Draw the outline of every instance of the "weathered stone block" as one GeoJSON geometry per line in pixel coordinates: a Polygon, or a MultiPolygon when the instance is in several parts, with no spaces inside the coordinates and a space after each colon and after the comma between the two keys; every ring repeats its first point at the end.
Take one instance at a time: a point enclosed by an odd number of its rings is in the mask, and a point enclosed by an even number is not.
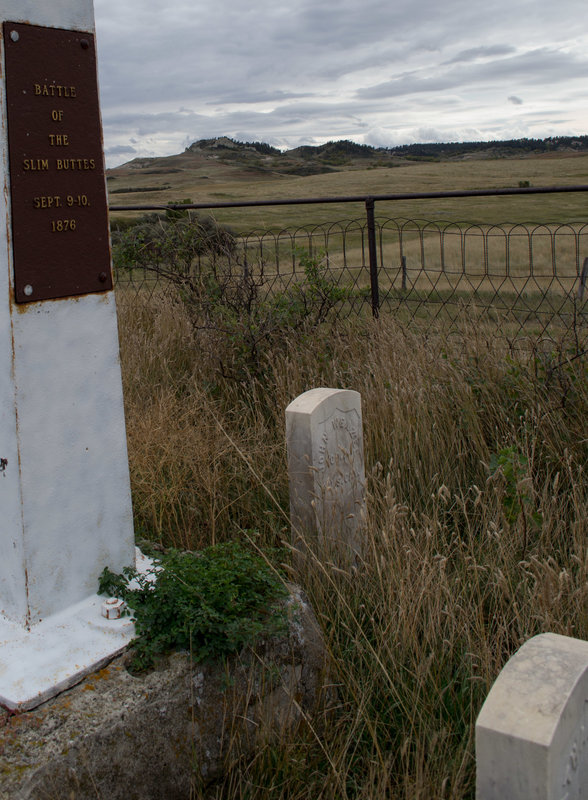
{"type": "Polygon", "coordinates": [[[0,716],[0,800],[64,800],[102,797],[111,800],[167,800],[171,797],[189,797],[191,789],[219,779],[229,758],[253,752],[261,737],[278,736],[310,715],[316,722],[326,697],[326,652],[313,612],[299,589],[292,587],[288,603],[290,622],[286,636],[260,641],[254,649],[247,649],[224,664],[193,664],[187,654],[175,654],[164,660],[157,670],[135,677],[126,670],[124,655],[80,684],[30,712],[12,716],[0,716]]]}

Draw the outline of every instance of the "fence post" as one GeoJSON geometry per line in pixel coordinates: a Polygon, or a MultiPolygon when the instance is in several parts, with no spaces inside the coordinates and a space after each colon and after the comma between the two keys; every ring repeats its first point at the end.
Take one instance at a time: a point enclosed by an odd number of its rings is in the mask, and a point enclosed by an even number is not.
{"type": "Polygon", "coordinates": [[[578,286],[578,300],[582,301],[586,284],[586,281],[588,273],[588,257],[586,257],[583,262],[583,266],[578,286]]]}
{"type": "Polygon", "coordinates": [[[373,198],[366,198],[365,202],[367,219],[368,249],[370,273],[371,296],[372,314],[374,318],[378,318],[380,305],[379,298],[378,273],[377,254],[375,224],[375,213],[374,215],[375,202],[373,198]]]}

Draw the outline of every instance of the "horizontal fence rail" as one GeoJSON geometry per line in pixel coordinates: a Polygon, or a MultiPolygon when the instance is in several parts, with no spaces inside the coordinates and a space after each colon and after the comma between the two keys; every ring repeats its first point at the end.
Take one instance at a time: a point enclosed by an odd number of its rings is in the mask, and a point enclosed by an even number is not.
{"type": "Polygon", "coordinates": [[[113,233],[113,251],[116,279],[120,293],[163,290],[175,283],[199,298],[212,279],[227,292],[253,292],[257,303],[322,302],[321,313],[342,317],[369,312],[375,317],[387,312],[426,331],[434,323],[456,324],[465,318],[511,340],[526,336],[552,336],[585,331],[588,314],[585,303],[588,274],[588,220],[555,224],[473,224],[376,216],[377,202],[416,199],[588,192],[588,186],[572,186],[314,198],[238,202],[111,206],[110,211],[164,212],[167,216],[158,222],[155,218],[113,233]],[[226,208],[278,205],[302,205],[364,202],[365,218],[291,228],[234,234],[190,212],[226,208]],[[180,224],[170,225],[170,219],[180,220],[180,224]]]}

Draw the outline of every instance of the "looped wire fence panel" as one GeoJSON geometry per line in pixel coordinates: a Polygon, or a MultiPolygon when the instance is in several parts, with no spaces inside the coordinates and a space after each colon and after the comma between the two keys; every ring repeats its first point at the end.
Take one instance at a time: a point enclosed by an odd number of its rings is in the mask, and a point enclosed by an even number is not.
{"type": "Polygon", "coordinates": [[[406,220],[384,220],[379,227],[379,250],[380,256],[379,287],[381,308],[405,317],[411,321],[456,320],[467,310],[473,319],[494,325],[496,332],[510,338],[530,334],[542,334],[549,329],[563,333],[588,321],[588,312],[581,288],[581,279],[585,256],[588,252],[588,224],[531,225],[507,224],[486,226],[406,220]]]}
{"type": "Polygon", "coordinates": [[[179,265],[169,255],[157,254],[132,267],[117,264],[116,237],[114,246],[116,284],[130,300],[133,292],[152,293],[171,289],[170,272],[181,268],[193,280],[204,280],[207,274],[222,274],[223,281],[238,284],[245,277],[255,281],[259,299],[285,294],[306,278],[304,263],[315,262],[326,280],[343,291],[331,314],[339,318],[365,314],[392,314],[400,320],[426,331],[436,322],[455,322],[465,316],[493,327],[495,334],[511,338],[550,331],[564,333],[588,323],[585,286],[588,261],[588,224],[576,223],[548,225],[501,224],[488,226],[406,219],[377,218],[375,226],[377,253],[376,288],[370,268],[367,223],[362,219],[276,231],[257,230],[236,237],[231,248],[223,252],[194,252],[191,263],[179,265]],[[374,287],[378,297],[377,309],[373,306],[374,287]]]}
{"type": "Polygon", "coordinates": [[[375,201],[439,197],[459,197],[588,191],[588,186],[571,186],[352,197],[156,206],[112,206],[111,211],[140,211],[179,212],[184,218],[171,237],[147,235],[140,224],[112,235],[116,283],[121,301],[132,301],[133,293],[160,293],[183,287],[193,302],[206,295],[210,302],[210,285],[221,285],[226,293],[247,291],[259,302],[300,302],[301,288],[311,280],[314,294],[329,293],[329,317],[339,319],[360,315],[392,315],[400,321],[425,332],[442,324],[452,326],[468,321],[510,341],[530,336],[586,333],[588,317],[585,286],[588,279],[588,223],[584,221],[548,224],[478,224],[385,217],[375,214],[375,201]],[[365,202],[366,217],[275,230],[259,229],[232,235],[206,224],[193,210],[258,206],[360,202],[365,202]]]}

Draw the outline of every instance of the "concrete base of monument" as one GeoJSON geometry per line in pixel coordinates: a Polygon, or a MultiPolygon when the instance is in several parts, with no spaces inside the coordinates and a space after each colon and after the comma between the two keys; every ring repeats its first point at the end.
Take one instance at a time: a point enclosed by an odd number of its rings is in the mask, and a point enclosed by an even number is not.
{"type": "MultiPolygon", "coordinates": [[[[32,709],[82,680],[87,675],[100,669],[124,650],[134,636],[134,624],[129,616],[109,620],[102,615],[103,596],[93,595],[27,629],[0,615],[0,705],[10,710],[25,711],[32,709]]],[[[139,572],[148,572],[154,563],[137,549],[136,565],[139,572]]]]}

